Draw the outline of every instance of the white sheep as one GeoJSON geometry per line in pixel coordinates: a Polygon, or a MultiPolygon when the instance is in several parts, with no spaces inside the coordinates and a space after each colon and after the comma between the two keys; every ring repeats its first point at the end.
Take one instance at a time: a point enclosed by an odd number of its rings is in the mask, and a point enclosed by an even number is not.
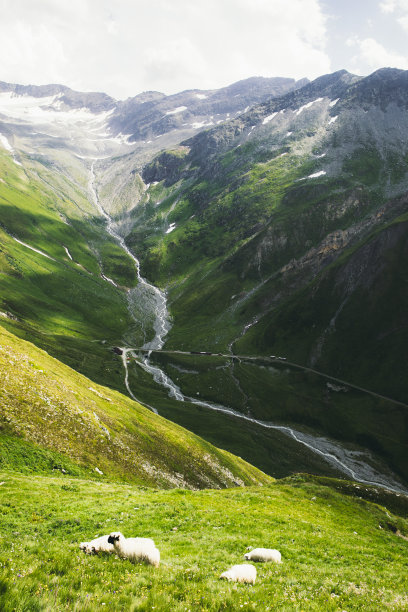
{"type": "Polygon", "coordinates": [[[255,584],[256,576],[256,569],[253,565],[247,564],[240,565],[233,565],[230,569],[226,571],[221,574],[220,579],[224,579],[229,581],[236,582],[255,584]]]}
{"type": "Polygon", "coordinates": [[[153,540],[149,538],[126,538],[121,532],[112,532],[108,538],[108,542],[114,546],[115,551],[120,557],[128,559],[133,562],[139,561],[143,561],[158,568],[160,561],[160,552],[156,547],[153,540]]]}
{"type": "Polygon", "coordinates": [[[108,542],[109,535],[105,535],[97,538],[89,542],[80,542],[80,549],[84,551],[87,554],[97,554],[100,552],[104,552],[111,553],[115,552],[115,548],[112,544],[108,542]]]}
{"type": "Polygon", "coordinates": [[[270,562],[281,563],[281,554],[278,550],[274,549],[261,548],[257,548],[245,554],[244,556],[246,560],[251,560],[257,562],[270,562]]]}

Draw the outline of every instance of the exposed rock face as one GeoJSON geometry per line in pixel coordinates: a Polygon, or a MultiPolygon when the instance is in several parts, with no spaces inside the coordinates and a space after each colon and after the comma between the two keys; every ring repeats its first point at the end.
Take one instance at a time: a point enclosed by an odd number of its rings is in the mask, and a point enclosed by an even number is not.
{"type": "Polygon", "coordinates": [[[105,93],[92,93],[78,92],[73,90],[68,87],[56,84],[45,85],[41,86],[12,84],[4,82],[0,82],[0,92],[12,92],[16,95],[21,96],[31,96],[36,98],[40,98],[59,95],[61,103],[68,108],[87,108],[91,111],[96,113],[111,110],[116,107],[116,101],[105,93]]]}
{"type": "MultiPolygon", "coordinates": [[[[329,346],[333,354],[340,339],[337,326],[348,316],[366,326],[365,315],[350,305],[359,293],[373,290],[376,296],[369,311],[373,321],[385,320],[385,284],[376,282],[386,269],[392,275],[391,255],[399,246],[405,231],[401,216],[407,211],[408,175],[408,123],[406,109],[408,97],[408,72],[385,69],[363,79],[342,71],[324,76],[297,89],[256,105],[228,121],[205,130],[182,142],[189,150],[182,162],[165,152],[144,168],[145,181],[163,181],[164,186],[182,185],[168,220],[183,228],[183,235],[172,234],[170,238],[156,236],[160,248],[150,254],[147,246],[144,262],[157,281],[172,283],[172,276],[188,279],[184,287],[179,279],[170,295],[177,313],[188,307],[189,318],[199,317],[204,329],[205,303],[213,304],[220,321],[226,322],[225,308],[242,325],[241,345],[256,353],[260,347],[268,353],[275,353],[276,335],[265,331],[278,326],[292,347],[299,332],[292,309],[316,311],[316,319],[310,314],[309,349],[295,352],[299,360],[327,368],[329,346]],[[217,258],[213,271],[208,268],[204,278],[196,262],[201,257],[207,262],[217,258]],[[190,218],[178,216],[178,200],[188,202],[190,218]],[[329,335],[322,334],[319,317],[325,320],[329,335]],[[287,306],[293,314],[291,319],[279,315],[287,306]],[[193,255],[183,259],[193,243],[193,255]],[[216,298],[209,289],[217,286],[216,298]],[[222,287],[220,278],[228,279],[222,287]],[[322,303],[326,294],[327,309],[322,303]]],[[[358,352],[348,355],[348,366],[336,364],[336,368],[350,369],[359,362],[358,352]]],[[[213,326],[214,310],[208,308],[208,330],[213,326]]]]}
{"type": "Polygon", "coordinates": [[[164,180],[167,187],[171,185],[182,177],[182,169],[186,166],[185,157],[189,151],[187,147],[179,147],[178,149],[171,151],[166,151],[157,156],[153,161],[144,168],[142,177],[146,184],[147,183],[158,182],[164,180]]]}
{"type": "Polygon", "coordinates": [[[228,87],[210,91],[190,90],[169,96],[155,92],[148,92],[119,103],[115,112],[110,121],[110,126],[114,131],[132,135],[134,141],[151,139],[173,130],[187,128],[196,130],[205,127],[209,127],[231,118],[234,114],[241,113],[251,106],[260,102],[283,94],[304,84],[306,79],[297,82],[293,79],[255,77],[234,84],[228,87]]]}

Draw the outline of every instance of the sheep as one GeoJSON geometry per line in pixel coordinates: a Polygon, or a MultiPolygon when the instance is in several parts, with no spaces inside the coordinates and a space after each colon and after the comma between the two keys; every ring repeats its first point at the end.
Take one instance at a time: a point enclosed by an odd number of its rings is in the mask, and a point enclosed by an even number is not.
{"type": "Polygon", "coordinates": [[[236,582],[255,584],[256,576],[256,569],[253,565],[247,564],[240,565],[234,565],[228,570],[224,572],[220,575],[220,579],[224,579],[229,581],[236,582]]]}
{"type": "Polygon", "coordinates": [[[158,568],[160,562],[160,551],[156,548],[153,540],[149,538],[126,538],[121,532],[112,532],[108,538],[108,542],[114,546],[114,550],[120,557],[128,559],[133,562],[143,561],[158,568]]]}
{"type": "Polygon", "coordinates": [[[97,538],[89,542],[80,542],[80,549],[84,551],[87,554],[97,554],[101,552],[113,553],[115,550],[114,545],[108,542],[108,535],[104,535],[97,538]]]}
{"type": "Polygon", "coordinates": [[[246,560],[251,560],[257,562],[269,562],[269,561],[277,563],[281,563],[281,553],[275,549],[257,548],[243,555],[246,560]]]}

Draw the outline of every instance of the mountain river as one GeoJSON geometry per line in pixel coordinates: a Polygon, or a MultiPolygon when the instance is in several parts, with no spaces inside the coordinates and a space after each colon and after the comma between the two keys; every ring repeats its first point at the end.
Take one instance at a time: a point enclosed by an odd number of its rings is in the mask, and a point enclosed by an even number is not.
{"type": "MultiPolygon", "coordinates": [[[[101,216],[105,218],[107,231],[134,262],[138,280],[137,286],[128,292],[129,311],[136,323],[141,324],[140,316],[135,313],[143,312],[143,317],[151,322],[155,335],[142,346],[149,352],[142,354],[129,347],[123,347],[122,361],[125,373],[125,386],[130,396],[141,403],[134,395],[129,384],[128,360],[130,356],[141,367],[153,377],[154,381],[167,389],[169,396],[179,401],[186,401],[204,408],[222,413],[263,428],[280,431],[322,458],[333,467],[354,480],[366,484],[382,487],[400,494],[408,494],[408,490],[389,474],[381,473],[365,460],[370,457],[368,452],[347,449],[324,437],[304,433],[289,427],[255,419],[227,407],[184,395],[178,386],[158,367],[151,364],[149,350],[162,349],[167,334],[171,327],[165,293],[145,280],[141,275],[139,261],[129,249],[120,233],[117,225],[100,204],[95,185],[94,162],[90,169],[89,190],[92,201],[101,216]]],[[[153,412],[158,413],[155,408],[148,406],[153,412]]]]}

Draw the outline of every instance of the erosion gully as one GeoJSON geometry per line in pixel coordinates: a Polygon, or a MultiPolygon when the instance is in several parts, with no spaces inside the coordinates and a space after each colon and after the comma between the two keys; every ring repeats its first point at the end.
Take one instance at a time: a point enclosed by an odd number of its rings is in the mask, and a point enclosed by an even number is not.
{"type": "MultiPolygon", "coordinates": [[[[184,395],[181,390],[164,371],[150,363],[151,351],[159,350],[164,346],[165,338],[171,327],[167,305],[166,294],[141,276],[139,261],[127,246],[117,224],[104,209],[100,203],[95,185],[95,177],[94,162],[90,166],[89,192],[93,203],[100,214],[106,221],[106,230],[133,261],[136,269],[138,282],[137,286],[128,291],[128,303],[130,315],[143,329],[146,323],[139,316],[142,311],[146,321],[150,321],[154,331],[153,339],[146,340],[148,332],[144,330],[145,342],[143,346],[144,352],[128,347],[122,347],[122,359],[125,375],[124,382],[130,397],[141,403],[133,393],[129,383],[128,361],[129,357],[153,377],[154,381],[164,387],[170,396],[179,401],[185,401],[209,410],[219,412],[263,428],[280,431],[322,458],[330,465],[354,480],[362,483],[385,488],[399,494],[407,494],[408,490],[390,476],[381,473],[364,460],[368,453],[347,449],[326,438],[298,431],[290,427],[275,424],[250,417],[228,407],[184,395]]],[[[148,406],[153,412],[158,413],[155,408],[148,406]]]]}

